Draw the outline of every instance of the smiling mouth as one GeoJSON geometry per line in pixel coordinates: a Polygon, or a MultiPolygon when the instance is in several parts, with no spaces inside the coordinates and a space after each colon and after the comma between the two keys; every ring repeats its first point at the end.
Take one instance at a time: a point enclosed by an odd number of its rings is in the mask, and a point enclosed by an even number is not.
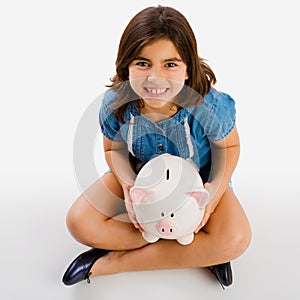
{"type": "Polygon", "coordinates": [[[154,88],[144,87],[144,90],[148,93],[146,94],[150,94],[156,96],[160,96],[166,94],[166,92],[170,89],[168,88],[154,88]]]}

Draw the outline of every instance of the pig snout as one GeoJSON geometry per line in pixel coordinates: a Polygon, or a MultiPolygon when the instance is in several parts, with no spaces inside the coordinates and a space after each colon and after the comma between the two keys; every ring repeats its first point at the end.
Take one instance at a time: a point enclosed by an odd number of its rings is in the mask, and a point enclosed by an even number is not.
{"type": "Polygon", "coordinates": [[[156,225],[156,227],[159,233],[166,236],[174,234],[176,230],[176,227],[175,223],[174,223],[169,220],[160,220],[156,225]]]}

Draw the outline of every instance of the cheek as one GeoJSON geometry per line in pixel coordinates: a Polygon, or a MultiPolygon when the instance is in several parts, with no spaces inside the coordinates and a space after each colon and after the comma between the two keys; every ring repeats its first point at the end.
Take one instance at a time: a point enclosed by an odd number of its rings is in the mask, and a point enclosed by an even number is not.
{"type": "Polygon", "coordinates": [[[129,79],[134,79],[136,76],[136,72],[133,70],[135,69],[129,68],[129,79]]]}
{"type": "Polygon", "coordinates": [[[184,83],[187,78],[187,74],[185,70],[182,70],[182,71],[174,73],[171,73],[171,71],[168,75],[168,79],[175,82],[182,84],[184,83]]]}
{"type": "Polygon", "coordinates": [[[140,70],[133,68],[129,68],[129,77],[130,81],[132,79],[145,78],[147,75],[146,76],[145,71],[140,70]]]}
{"type": "Polygon", "coordinates": [[[142,83],[144,80],[145,76],[143,76],[143,72],[140,71],[135,69],[129,69],[129,80],[131,87],[137,95],[141,95],[143,91],[142,87],[142,83]]]}

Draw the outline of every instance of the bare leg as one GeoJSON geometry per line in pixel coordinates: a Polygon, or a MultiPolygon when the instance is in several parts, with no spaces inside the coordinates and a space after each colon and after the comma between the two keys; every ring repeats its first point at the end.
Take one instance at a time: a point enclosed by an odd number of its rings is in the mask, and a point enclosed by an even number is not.
{"type": "Polygon", "coordinates": [[[125,213],[112,218],[110,218],[124,208],[122,200],[122,190],[113,174],[109,173],[98,181],[75,202],[68,215],[67,222],[70,231],[77,240],[92,247],[116,250],[96,261],[91,270],[93,276],[129,271],[181,268],[203,267],[227,262],[241,255],[249,245],[251,234],[249,223],[239,202],[230,188],[227,189],[204,229],[197,234],[192,244],[183,246],[175,241],[161,240],[153,244],[147,244],[139,233],[129,221],[125,213]]]}
{"type": "Polygon", "coordinates": [[[112,173],[106,173],[103,177],[98,180],[78,198],[70,209],[67,216],[67,225],[70,232],[74,238],[83,244],[96,248],[115,250],[126,250],[144,247],[147,243],[142,237],[140,233],[134,227],[130,221],[125,208],[122,189],[118,181],[112,173]]]}
{"type": "Polygon", "coordinates": [[[107,257],[99,260],[95,263],[92,269],[93,276],[104,274],[131,271],[162,269],[184,268],[203,267],[223,263],[234,259],[241,255],[249,245],[251,234],[249,224],[242,208],[234,194],[230,188],[228,188],[215,211],[211,216],[205,228],[197,234],[192,244],[185,246],[180,245],[175,241],[161,240],[156,243],[148,245],[142,248],[134,250],[110,253],[107,257]]]}
{"type": "Polygon", "coordinates": [[[93,185],[74,203],[67,217],[67,223],[70,231],[77,240],[92,247],[116,250],[103,257],[96,262],[91,270],[94,276],[125,271],[197,267],[202,267],[222,263],[233,259],[241,255],[248,246],[251,236],[250,227],[244,212],[232,190],[228,188],[215,211],[211,216],[205,228],[196,235],[193,243],[187,246],[182,246],[175,241],[161,240],[153,244],[148,244],[143,239],[140,234],[129,221],[125,213],[114,216],[124,208],[124,204],[122,200],[122,190],[113,174],[107,173],[93,185]]]}

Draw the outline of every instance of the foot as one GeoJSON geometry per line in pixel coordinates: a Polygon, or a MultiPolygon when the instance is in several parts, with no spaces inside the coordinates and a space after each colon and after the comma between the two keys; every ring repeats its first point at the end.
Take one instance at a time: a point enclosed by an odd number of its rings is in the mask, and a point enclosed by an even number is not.
{"type": "Polygon", "coordinates": [[[224,286],[228,287],[229,286],[232,284],[233,280],[232,271],[230,262],[226,262],[228,263],[225,263],[208,267],[208,268],[215,276],[221,285],[224,290],[224,286]]]}
{"type": "Polygon", "coordinates": [[[62,280],[65,285],[72,285],[84,280],[87,280],[88,283],[90,283],[90,279],[89,278],[91,274],[91,272],[90,271],[93,265],[98,259],[107,254],[111,250],[106,250],[93,248],[89,250],[84,252],[74,259],[72,263],[70,264],[65,273],[62,280]]]}

